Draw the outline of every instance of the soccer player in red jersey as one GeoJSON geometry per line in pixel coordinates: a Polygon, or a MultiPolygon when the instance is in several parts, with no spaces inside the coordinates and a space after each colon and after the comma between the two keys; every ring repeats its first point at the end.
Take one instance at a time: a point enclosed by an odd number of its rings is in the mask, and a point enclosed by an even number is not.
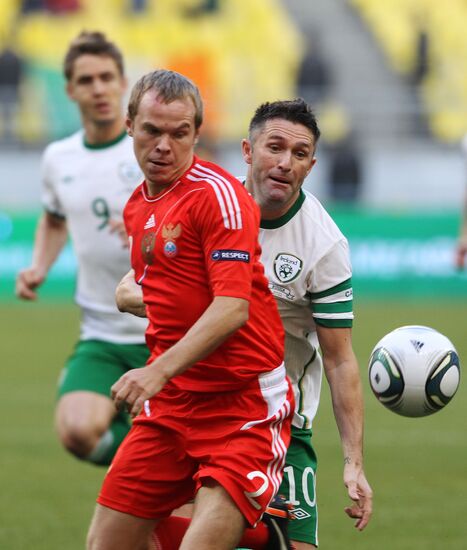
{"type": "Polygon", "coordinates": [[[135,191],[125,207],[124,218],[131,245],[131,262],[137,283],[141,285],[149,326],[146,337],[151,356],[146,367],[124,374],[111,390],[117,406],[125,406],[134,418],[133,427],[117,453],[102,486],[88,538],[89,550],[133,550],[150,548],[150,537],[158,521],[195,496],[194,516],[181,544],[180,549],[234,549],[247,525],[255,525],[279,488],[290,431],[293,397],[283,363],[283,327],[259,259],[259,209],[242,185],[223,168],[195,157],[194,149],[202,119],[202,103],[197,87],[182,74],[160,69],[142,77],[133,88],[129,103],[127,125],[145,181],[135,191]]]}

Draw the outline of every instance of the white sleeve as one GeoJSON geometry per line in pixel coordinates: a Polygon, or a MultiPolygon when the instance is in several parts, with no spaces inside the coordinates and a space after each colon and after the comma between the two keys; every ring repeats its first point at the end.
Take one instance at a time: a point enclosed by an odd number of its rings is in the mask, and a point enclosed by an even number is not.
{"type": "Polygon", "coordinates": [[[311,279],[309,285],[308,291],[312,294],[320,293],[337,286],[351,278],[352,274],[348,241],[344,238],[335,243],[331,248],[318,262],[313,270],[311,279]]]}
{"type": "Polygon", "coordinates": [[[314,282],[313,289],[310,293],[312,312],[315,323],[322,326],[333,328],[351,327],[353,322],[353,296],[349,250],[347,241],[345,239],[337,242],[317,264],[314,271],[314,282]]]}

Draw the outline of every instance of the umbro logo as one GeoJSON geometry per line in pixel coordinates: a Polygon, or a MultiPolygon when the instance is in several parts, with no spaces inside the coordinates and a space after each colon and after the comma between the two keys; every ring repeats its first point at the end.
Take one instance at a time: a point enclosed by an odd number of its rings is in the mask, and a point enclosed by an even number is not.
{"type": "Polygon", "coordinates": [[[154,227],[155,227],[155,218],[154,214],[151,214],[151,215],[144,226],[144,230],[154,227]]]}
{"type": "Polygon", "coordinates": [[[416,340],[410,340],[410,341],[414,347],[417,352],[417,353],[421,351],[422,347],[424,346],[424,342],[423,342],[416,340]]]}
{"type": "Polygon", "coordinates": [[[311,515],[305,510],[301,508],[292,508],[290,511],[292,516],[294,520],[302,520],[311,517],[311,515]]]}

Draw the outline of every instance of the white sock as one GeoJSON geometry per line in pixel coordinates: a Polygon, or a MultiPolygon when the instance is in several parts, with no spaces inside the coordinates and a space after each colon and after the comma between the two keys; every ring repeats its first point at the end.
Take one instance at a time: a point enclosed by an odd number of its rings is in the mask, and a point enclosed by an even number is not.
{"type": "Polygon", "coordinates": [[[93,449],[86,458],[86,460],[97,463],[101,462],[104,457],[107,453],[109,449],[113,444],[114,440],[114,436],[111,430],[109,429],[102,435],[93,449]]]}

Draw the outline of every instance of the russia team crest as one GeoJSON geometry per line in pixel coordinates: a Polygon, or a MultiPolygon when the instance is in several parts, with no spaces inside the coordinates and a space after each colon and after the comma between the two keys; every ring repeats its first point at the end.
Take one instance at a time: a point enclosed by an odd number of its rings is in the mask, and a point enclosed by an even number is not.
{"type": "Polygon", "coordinates": [[[143,237],[141,243],[141,251],[144,262],[149,265],[152,265],[154,258],[154,252],[155,240],[156,236],[155,232],[147,232],[143,237]]]}
{"type": "Polygon", "coordinates": [[[281,253],[276,256],[274,263],[274,272],[279,281],[283,283],[288,283],[292,281],[297,278],[300,273],[302,269],[303,263],[301,259],[291,254],[285,253],[281,253]]]}
{"type": "Polygon", "coordinates": [[[162,228],[162,236],[164,240],[164,254],[168,257],[173,257],[177,254],[178,250],[176,243],[176,239],[181,235],[182,229],[180,222],[175,227],[171,222],[162,228]]]}

